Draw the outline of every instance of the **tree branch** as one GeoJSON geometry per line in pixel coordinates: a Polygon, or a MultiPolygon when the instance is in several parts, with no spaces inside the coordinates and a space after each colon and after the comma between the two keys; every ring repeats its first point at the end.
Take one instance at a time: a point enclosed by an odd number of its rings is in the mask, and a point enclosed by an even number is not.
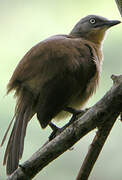
{"type": "Polygon", "coordinates": [[[112,117],[110,121],[103,123],[103,124],[99,129],[97,132],[96,136],[95,136],[90,148],[85,158],[80,170],[76,179],[77,180],[87,180],[97,159],[101,151],[108,136],[116,120],[116,117],[112,117]]]}
{"type": "MultiPolygon", "coordinates": [[[[101,125],[98,129],[96,136],[95,136],[93,141],[87,154],[81,167],[77,177],[76,180],[87,180],[97,159],[102,149],[109,134],[116,120],[116,115],[112,117],[111,116],[111,120],[107,119],[109,120],[107,121],[101,125]]],[[[112,77],[114,84],[115,85],[119,84],[119,77],[113,75],[112,77]]]]}
{"type": "Polygon", "coordinates": [[[115,0],[116,3],[118,8],[121,15],[122,17],[122,0],[115,0]]]}
{"type": "Polygon", "coordinates": [[[97,132],[96,136],[95,136],[90,148],[86,157],[85,158],[80,170],[76,179],[77,180],[87,180],[97,159],[101,151],[108,136],[110,131],[112,128],[116,120],[116,117],[112,117],[111,120],[112,121],[109,121],[103,124],[99,130],[97,132]]]}
{"type": "Polygon", "coordinates": [[[51,141],[41,148],[35,153],[32,156],[32,157],[22,164],[22,168],[20,167],[10,176],[9,176],[7,180],[28,180],[32,179],[35,175],[51,162],[63,153],[70,148],[79,140],[85,135],[89,132],[97,127],[99,127],[104,123],[110,121],[114,118],[116,119],[122,110],[122,76],[117,77],[115,75],[113,79],[117,79],[115,82],[119,79],[119,83],[116,83],[114,85],[106,94],[102,99],[91,108],[81,117],[66,128],[62,133],[57,136],[51,141]]]}

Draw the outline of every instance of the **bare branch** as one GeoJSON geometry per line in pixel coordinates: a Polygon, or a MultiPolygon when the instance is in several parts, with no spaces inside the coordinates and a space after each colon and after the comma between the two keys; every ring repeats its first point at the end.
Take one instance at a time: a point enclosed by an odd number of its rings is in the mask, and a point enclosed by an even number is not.
{"type": "Polygon", "coordinates": [[[121,15],[122,17],[122,0],[115,0],[118,8],[121,15]]]}
{"type": "Polygon", "coordinates": [[[99,127],[104,123],[110,121],[114,118],[116,119],[122,110],[122,77],[120,76],[116,79],[120,78],[119,83],[115,83],[113,87],[109,90],[103,98],[90,109],[81,117],[69,126],[60,134],[51,141],[37,151],[32,157],[22,164],[22,168],[19,167],[12,175],[8,177],[8,180],[28,180],[32,179],[35,175],[51,162],[63,153],[70,148],[79,140],[85,135],[92,130],[97,127],[99,127]]]}
{"type": "Polygon", "coordinates": [[[95,136],[93,141],[87,154],[82,165],[77,177],[76,180],[87,180],[90,174],[101,151],[108,136],[116,120],[116,117],[112,117],[110,121],[103,123],[103,124],[99,129],[97,132],[96,136],[95,136]]]}
{"type": "MultiPolygon", "coordinates": [[[[95,137],[87,154],[81,167],[77,177],[76,180],[87,180],[97,159],[102,149],[109,134],[116,120],[116,115],[112,117],[111,116],[111,120],[107,119],[109,120],[107,121],[101,125],[98,129],[97,133],[95,137]]],[[[115,86],[117,86],[121,81],[122,76],[121,78],[121,76],[117,76],[113,75],[111,77],[113,81],[114,85],[115,86]]]]}

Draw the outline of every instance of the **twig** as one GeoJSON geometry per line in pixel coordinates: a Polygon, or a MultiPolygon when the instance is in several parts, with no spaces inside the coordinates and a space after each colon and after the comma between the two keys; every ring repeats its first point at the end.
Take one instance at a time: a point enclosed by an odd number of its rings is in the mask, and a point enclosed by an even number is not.
{"type": "MultiPolygon", "coordinates": [[[[111,116],[111,120],[107,119],[109,120],[107,121],[101,125],[98,129],[96,136],[95,136],[93,141],[87,154],[81,167],[77,177],[76,180],[87,180],[90,174],[97,159],[105,143],[105,141],[106,141],[109,134],[116,120],[116,115],[112,117],[111,116]]],[[[121,79],[121,76],[118,76],[112,75],[112,77],[111,77],[115,86],[116,86],[120,83],[121,79]]]]}
{"type": "Polygon", "coordinates": [[[111,120],[111,121],[106,122],[101,126],[97,132],[97,133],[92,143],[87,155],[86,156],[80,170],[76,179],[77,180],[87,180],[90,174],[97,159],[101,151],[108,136],[116,120],[116,117],[112,117],[111,120]]]}
{"type": "Polygon", "coordinates": [[[41,148],[28,160],[22,164],[23,169],[19,167],[12,175],[8,177],[8,180],[28,180],[32,179],[35,175],[51,162],[63,153],[70,148],[81,138],[89,132],[95,128],[100,126],[107,121],[111,121],[111,117],[117,118],[120,112],[122,112],[122,79],[121,77],[121,82],[118,84],[113,86],[100,101],[85,113],[84,115],[69,126],[60,134],[50,142],[41,148]]]}
{"type": "Polygon", "coordinates": [[[122,17],[122,0],[115,0],[116,3],[118,8],[121,15],[122,17]]]}
{"type": "MultiPolygon", "coordinates": [[[[111,117],[111,120],[107,119],[109,120],[107,121],[101,125],[98,129],[97,133],[95,137],[87,154],[81,167],[77,177],[76,180],[87,180],[90,174],[97,159],[105,143],[105,141],[106,141],[109,134],[116,120],[116,114],[115,117],[111,117]]],[[[118,77],[114,75],[111,76],[113,77],[111,77],[115,86],[116,86],[120,83],[121,77],[122,76],[118,76],[118,77]]]]}
{"type": "Polygon", "coordinates": [[[116,116],[115,118],[112,118],[111,121],[104,123],[99,130],[98,130],[96,135],[86,156],[80,170],[76,179],[77,180],[87,180],[90,174],[97,159],[101,151],[108,136],[110,131],[112,128],[116,120],[116,116]]]}

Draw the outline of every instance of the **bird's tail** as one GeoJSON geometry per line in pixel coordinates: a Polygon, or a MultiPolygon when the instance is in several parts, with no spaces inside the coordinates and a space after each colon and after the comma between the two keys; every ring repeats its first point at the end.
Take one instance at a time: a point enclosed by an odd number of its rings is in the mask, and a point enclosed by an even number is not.
{"type": "Polygon", "coordinates": [[[2,146],[5,140],[11,125],[13,120],[15,120],[13,128],[8,142],[4,157],[3,165],[7,164],[6,165],[7,174],[12,174],[17,168],[19,163],[19,159],[21,159],[23,153],[24,145],[24,139],[26,132],[27,124],[34,114],[33,109],[33,98],[32,93],[30,93],[25,89],[21,89],[17,95],[17,104],[15,109],[15,113],[14,117],[10,123],[8,128],[6,132],[2,142],[1,145],[2,146]]]}

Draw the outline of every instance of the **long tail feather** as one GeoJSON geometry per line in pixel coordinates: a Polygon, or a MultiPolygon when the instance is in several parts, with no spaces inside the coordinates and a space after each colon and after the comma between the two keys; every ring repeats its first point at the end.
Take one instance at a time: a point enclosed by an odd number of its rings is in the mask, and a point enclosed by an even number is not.
{"type": "Polygon", "coordinates": [[[22,134],[22,130],[23,118],[25,109],[23,112],[23,107],[21,107],[21,110],[16,118],[15,125],[14,133],[13,135],[10,149],[7,161],[7,173],[10,174],[16,169],[17,169],[19,161],[19,155],[20,147],[20,143],[22,134]]]}
{"type": "Polygon", "coordinates": [[[16,115],[14,115],[8,127],[8,129],[7,129],[2,141],[0,146],[2,147],[5,141],[9,131],[14,120],[15,116],[16,115]]]}
{"type": "Polygon", "coordinates": [[[14,131],[14,126],[11,133],[11,134],[9,138],[9,139],[6,149],[4,156],[3,165],[5,165],[7,160],[7,156],[9,152],[10,146],[12,139],[12,138],[14,131]]]}
{"type": "Polygon", "coordinates": [[[23,153],[24,145],[24,138],[26,134],[26,132],[27,124],[34,114],[33,107],[34,100],[32,94],[28,92],[25,90],[22,90],[18,96],[18,99],[17,104],[15,110],[15,115],[14,117],[10,123],[8,128],[6,132],[2,142],[1,145],[2,146],[5,141],[7,135],[13,121],[14,118],[15,120],[14,125],[9,139],[5,153],[4,158],[3,165],[7,164],[6,170],[8,175],[12,174],[17,168],[19,163],[19,159],[21,159],[23,153]]]}
{"type": "Polygon", "coordinates": [[[24,145],[24,138],[26,134],[26,130],[29,119],[28,117],[29,117],[32,111],[32,109],[30,108],[28,108],[24,115],[23,123],[22,128],[21,136],[20,147],[19,158],[21,159],[23,153],[24,145]]]}

